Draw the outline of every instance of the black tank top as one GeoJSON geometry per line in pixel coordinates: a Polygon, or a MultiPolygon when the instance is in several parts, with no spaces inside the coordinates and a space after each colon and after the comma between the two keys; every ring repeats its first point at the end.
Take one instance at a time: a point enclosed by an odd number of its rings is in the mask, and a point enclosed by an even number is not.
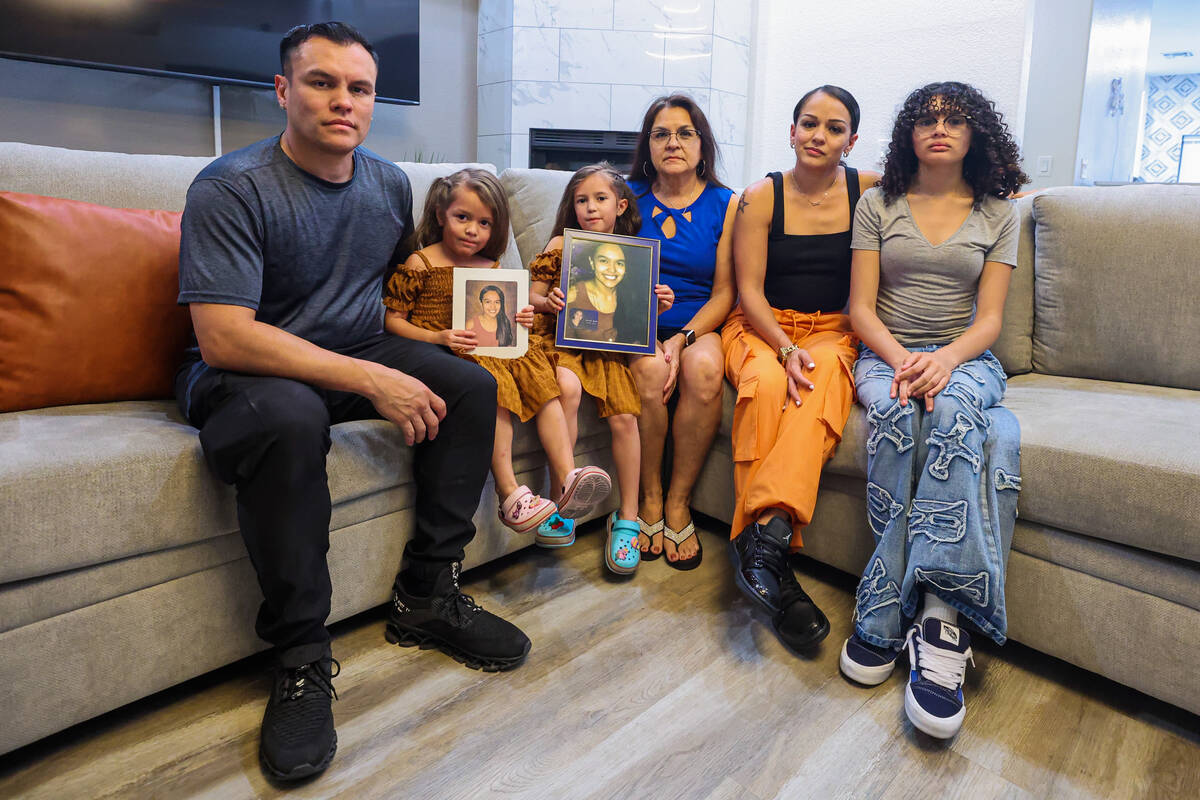
{"type": "MultiPolygon", "coordinates": [[[[764,293],[771,308],[793,310],[806,313],[821,312],[840,312],[847,304],[850,284],[851,230],[828,234],[794,235],[785,233],[784,216],[783,177],[780,172],[770,173],[774,188],[774,210],[768,241],[764,293]]],[[[855,209],[860,195],[858,171],[846,166],[845,175],[852,229],[855,209]]]]}

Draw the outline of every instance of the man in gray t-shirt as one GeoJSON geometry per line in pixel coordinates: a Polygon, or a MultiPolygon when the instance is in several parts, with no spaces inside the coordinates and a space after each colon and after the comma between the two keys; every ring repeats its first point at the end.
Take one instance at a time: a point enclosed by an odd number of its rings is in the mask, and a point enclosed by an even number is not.
{"type": "Polygon", "coordinates": [[[393,643],[434,645],[473,667],[495,670],[519,666],[531,643],[516,627],[477,607],[458,587],[459,564],[475,531],[472,521],[488,470],[495,426],[496,384],[487,371],[438,347],[384,333],[381,294],[386,271],[405,256],[398,251],[412,227],[410,185],[401,169],[360,147],[371,121],[378,61],[370,44],[348,25],[324,23],[293,28],[281,43],[282,75],[275,76],[277,98],[288,115],[284,134],[223,156],[200,173],[189,190],[182,226],[179,303],[189,304],[197,340],[176,376],[176,396],[185,415],[198,429],[206,459],[219,478],[236,486],[239,526],[264,596],[255,630],[275,647],[278,668],[262,726],[260,761],[271,776],[287,781],[319,773],[329,764],[337,747],[331,705],[335,668],[325,623],[330,610],[331,585],[326,557],[332,508],[325,466],[332,422],[379,417],[395,423],[414,450],[415,524],[393,592],[386,635],[393,643]]]}

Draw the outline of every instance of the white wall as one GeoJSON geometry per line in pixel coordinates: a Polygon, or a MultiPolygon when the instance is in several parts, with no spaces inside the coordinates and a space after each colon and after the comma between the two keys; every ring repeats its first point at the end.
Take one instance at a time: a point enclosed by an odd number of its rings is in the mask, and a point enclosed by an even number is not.
{"type": "Polygon", "coordinates": [[[1091,35],[1081,113],[1075,177],[1079,183],[1089,184],[1096,181],[1130,181],[1137,164],[1138,143],[1143,127],[1142,109],[1146,82],[1146,68],[1153,0],[1094,0],[1091,35]],[[1122,87],[1115,93],[1112,82],[1118,78],[1122,87]]]}
{"type": "Polygon", "coordinates": [[[1034,181],[1026,190],[1074,184],[1077,144],[1092,13],[1092,0],[1036,0],[1034,7],[1031,56],[1022,148],[1025,170],[1034,181]],[[1047,175],[1038,175],[1039,157],[1050,157],[1052,167],[1047,175]]]}
{"type": "Polygon", "coordinates": [[[879,169],[880,141],[889,139],[894,113],[910,91],[932,81],[955,80],[973,84],[996,103],[1017,136],[1021,134],[1021,104],[1028,63],[1027,37],[1029,0],[906,0],[850,0],[841,4],[801,4],[791,0],[760,0],[751,81],[749,173],[753,178],[795,163],[787,135],[794,103],[809,89],[829,82],[853,92],[863,111],[859,142],[847,161],[859,169],[879,169]]]}
{"type": "MultiPolygon", "coordinates": [[[[193,155],[214,154],[210,91],[207,83],[2,59],[0,61],[0,141],[15,141],[88,150],[193,155]]],[[[475,159],[475,54],[478,0],[422,0],[420,7],[421,106],[416,107],[379,104],[366,146],[394,160],[411,160],[418,152],[428,161],[434,153],[442,160],[471,161],[475,159]]],[[[285,120],[270,90],[226,86],[222,91],[222,143],[225,152],[281,132],[285,120]]]]}

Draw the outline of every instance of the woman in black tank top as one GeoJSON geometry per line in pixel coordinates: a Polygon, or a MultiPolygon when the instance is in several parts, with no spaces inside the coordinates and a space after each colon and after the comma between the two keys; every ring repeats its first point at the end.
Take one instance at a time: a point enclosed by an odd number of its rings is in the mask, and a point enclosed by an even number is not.
{"type": "Polygon", "coordinates": [[[854,146],[860,115],[857,103],[847,90],[825,85],[806,94],[795,107],[789,138],[797,158],[789,171],[774,173],[747,188],[740,198],[734,232],[734,262],[740,300],[722,331],[726,376],[738,389],[732,432],[736,500],[730,546],[737,585],[771,614],[776,633],[795,650],[818,644],[829,631],[829,622],[802,589],[786,562],[788,552],[801,547],[800,531],[812,518],[821,468],[834,453],[853,402],[852,370],[856,344],[845,308],[849,294],[851,226],[861,187],[875,184],[878,174],[857,172],[842,162],[854,146]]]}

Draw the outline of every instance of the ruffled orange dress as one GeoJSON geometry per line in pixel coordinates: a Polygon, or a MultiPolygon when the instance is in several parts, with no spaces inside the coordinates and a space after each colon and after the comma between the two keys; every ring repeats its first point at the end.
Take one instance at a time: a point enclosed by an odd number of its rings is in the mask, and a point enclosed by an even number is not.
{"type": "MultiPolygon", "coordinates": [[[[577,375],[585,392],[595,398],[600,416],[604,418],[618,414],[640,415],[641,407],[640,396],[624,355],[619,353],[555,347],[557,316],[543,313],[536,315],[530,338],[530,349],[537,347],[545,352],[560,366],[568,369],[577,375]]],[[[545,282],[552,287],[560,285],[561,276],[562,252],[560,248],[536,255],[530,265],[531,280],[545,282]]]]}
{"type": "MultiPolygon", "coordinates": [[[[498,385],[497,404],[520,417],[521,422],[527,422],[549,401],[559,396],[554,362],[544,348],[535,346],[531,335],[529,351],[519,358],[507,359],[458,353],[460,357],[478,364],[492,374],[498,385]]],[[[417,252],[424,266],[415,270],[400,264],[389,278],[383,296],[383,304],[391,310],[407,315],[411,323],[428,330],[440,331],[452,328],[453,266],[433,266],[423,253],[417,252]]],[[[500,266],[498,261],[491,268],[500,266]]]]}

